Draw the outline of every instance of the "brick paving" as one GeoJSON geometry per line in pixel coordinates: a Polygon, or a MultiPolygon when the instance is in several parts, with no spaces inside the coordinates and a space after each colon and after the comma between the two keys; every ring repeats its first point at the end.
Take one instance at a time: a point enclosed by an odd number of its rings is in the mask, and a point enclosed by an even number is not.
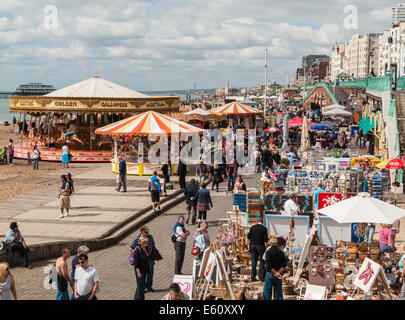
{"type": "MultiPolygon", "coordinates": [[[[118,300],[128,300],[133,299],[136,287],[136,282],[133,268],[129,263],[129,247],[133,239],[140,231],[136,231],[116,245],[112,247],[89,253],[89,262],[99,271],[101,292],[97,295],[99,299],[118,300]]],[[[180,214],[185,214],[185,203],[181,203],[153,220],[148,224],[157,246],[164,259],[155,263],[154,288],[157,292],[147,294],[145,299],[161,299],[167,292],[173,278],[174,270],[174,249],[173,244],[170,240],[172,227],[180,214]]],[[[34,300],[53,300],[56,296],[56,290],[44,288],[44,280],[46,283],[47,266],[52,265],[55,259],[32,263],[34,269],[28,270],[22,267],[16,267],[11,270],[16,279],[16,285],[19,299],[34,300]]],[[[211,192],[214,206],[208,213],[207,219],[210,225],[209,230],[210,237],[213,241],[218,232],[217,223],[218,219],[226,216],[226,211],[232,209],[232,194],[226,195],[226,183],[222,183],[218,195],[215,191],[211,192]]],[[[192,269],[191,240],[189,236],[187,243],[185,259],[182,271],[183,274],[192,274],[192,269]]],[[[254,186],[254,178],[246,179],[249,188],[254,186]]],[[[192,235],[197,229],[197,225],[187,227],[192,235]]]]}

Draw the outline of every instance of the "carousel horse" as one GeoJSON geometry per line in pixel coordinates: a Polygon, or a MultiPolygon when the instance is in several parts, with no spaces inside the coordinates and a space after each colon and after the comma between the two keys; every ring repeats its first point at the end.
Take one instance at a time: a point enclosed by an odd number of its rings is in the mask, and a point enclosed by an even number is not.
{"type": "Polygon", "coordinates": [[[111,144],[111,140],[110,139],[102,138],[101,141],[100,141],[96,144],[98,148],[99,147],[100,147],[104,145],[111,144]]]}
{"type": "Polygon", "coordinates": [[[64,131],[62,128],[58,128],[58,129],[60,136],[56,141],[56,144],[64,144],[68,142],[68,141],[71,143],[78,143],[82,145],[84,145],[84,142],[77,137],[77,135],[74,135],[67,138],[66,139],[64,131]]]}

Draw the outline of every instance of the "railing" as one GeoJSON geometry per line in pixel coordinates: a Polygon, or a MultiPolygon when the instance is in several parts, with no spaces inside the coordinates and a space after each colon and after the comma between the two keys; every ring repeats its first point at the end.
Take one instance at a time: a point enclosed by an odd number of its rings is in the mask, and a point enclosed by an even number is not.
{"type": "Polygon", "coordinates": [[[368,79],[357,79],[359,80],[347,81],[339,81],[339,86],[342,87],[346,87],[363,88],[367,88],[368,84],[368,79]]]}

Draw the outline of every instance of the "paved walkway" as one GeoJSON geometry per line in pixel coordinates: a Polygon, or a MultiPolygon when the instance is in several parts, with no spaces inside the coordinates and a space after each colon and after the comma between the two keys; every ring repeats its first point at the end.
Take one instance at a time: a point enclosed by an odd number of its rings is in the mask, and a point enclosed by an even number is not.
{"type": "MultiPolygon", "coordinates": [[[[5,234],[9,229],[10,221],[18,221],[20,229],[28,244],[35,244],[68,240],[89,239],[98,237],[106,232],[122,221],[151,205],[150,194],[147,190],[147,177],[128,176],[128,193],[119,193],[113,189],[116,187],[115,176],[111,171],[111,164],[99,164],[95,165],[77,164],[66,170],[72,173],[75,185],[75,193],[71,200],[70,216],[61,219],[57,196],[59,183],[58,174],[40,179],[53,181],[54,185],[44,189],[38,189],[27,194],[21,195],[0,205],[0,234],[5,234]]],[[[168,195],[172,194],[176,190],[168,190],[168,195]]]]}
{"type": "MultiPolygon", "coordinates": [[[[101,291],[98,295],[98,299],[124,300],[133,299],[136,287],[136,282],[133,268],[129,263],[129,247],[134,237],[140,233],[136,231],[113,247],[89,253],[90,263],[98,270],[100,277],[101,291]]],[[[156,218],[148,224],[157,246],[164,259],[156,263],[155,272],[154,288],[156,292],[146,295],[146,299],[160,299],[168,290],[173,278],[174,270],[174,251],[173,244],[170,240],[171,230],[179,215],[185,214],[185,204],[181,203],[156,218]]],[[[28,270],[22,267],[13,268],[12,271],[16,278],[16,285],[20,299],[55,299],[57,290],[45,289],[43,284],[48,272],[48,266],[53,264],[56,259],[52,259],[33,263],[34,270],[28,270]]],[[[213,209],[208,212],[209,232],[212,241],[218,233],[217,220],[226,216],[226,211],[232,209],[232,198],[230,194],[226,196],[226,184],[222,182],[219,193],[211,192],[214,205],[213,209]]],[[[193,257],[190,253],[191,249],[191,238],[187,242],[185,259],[182,271],[185,274],[191,274],[193,257]]],[[[187,227],[193,234],[197,229],[197,225],[187,227]]],[[[253,186],[253,178],[248,182],[248,186],[253,186]]],[[[71,258],[69,258],[69,270],[71,258]]]]}

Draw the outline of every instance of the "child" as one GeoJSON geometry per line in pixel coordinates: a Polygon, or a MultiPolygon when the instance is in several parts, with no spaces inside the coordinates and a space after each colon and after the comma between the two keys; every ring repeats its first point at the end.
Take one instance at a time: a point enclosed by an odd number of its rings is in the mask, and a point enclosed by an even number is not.
{"type": "Polygon", "coordinates": [[[27,162],[28,166],[31,166],[32,162],[30,155],[30,152],[27,152],[27,162]]]}

